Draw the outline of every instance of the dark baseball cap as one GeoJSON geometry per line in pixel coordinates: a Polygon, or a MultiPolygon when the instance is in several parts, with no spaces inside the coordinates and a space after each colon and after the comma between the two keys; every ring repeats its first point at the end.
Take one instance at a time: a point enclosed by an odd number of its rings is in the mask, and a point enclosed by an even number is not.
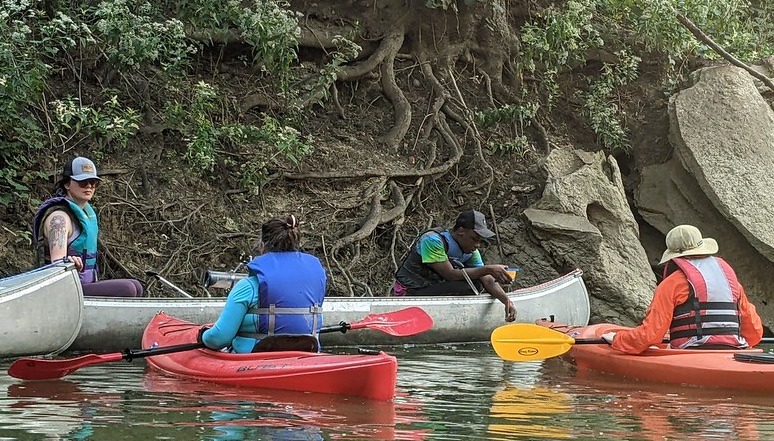
{"type": "Polygon", "coordinates": [[[489,239],[495,236],[495,233],[487,228],[485,217],[481,212],[473,210],[467,210],[459,214],[455,223],[455,228],[461,227],[474,230],[478,234],[485,239],[489,239]]]}
{"type": "Polygon", "coordinates": [[[68,177],[73,180],[80,181],[92,179],[102,180],[97,174],[97,169],[94,163],[90,159],[83,157],[76,157],[64,165],[63,177],[68,177]]]}

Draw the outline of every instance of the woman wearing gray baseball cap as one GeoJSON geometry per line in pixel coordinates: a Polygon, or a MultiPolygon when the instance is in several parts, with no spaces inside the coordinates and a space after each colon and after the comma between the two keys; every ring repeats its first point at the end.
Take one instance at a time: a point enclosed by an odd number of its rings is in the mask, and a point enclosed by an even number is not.
{"type": "Polygon", "coordinates": [[[102,180],[98,175],[94,162],[84,157],[75,157],[64,166],[62,177],[55,185],[54,190],[55,196],[43,202],[36,212],[33,222],[33,238],[40,263],[49,263],[67,259],[73,262],[79,270],[84,296],[139,297],[143,295],[143,288],[139,281],[134,279],[114,279],[98,281],[97,253],[97,240],[99,232],[97,215],[89,203],[93,197],[102,180]]]}

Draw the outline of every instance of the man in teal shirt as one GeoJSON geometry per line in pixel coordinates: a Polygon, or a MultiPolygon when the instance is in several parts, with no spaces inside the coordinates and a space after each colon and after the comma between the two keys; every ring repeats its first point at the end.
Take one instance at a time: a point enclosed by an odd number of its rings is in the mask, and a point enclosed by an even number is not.
{"type": "Polygon", "coordinates": [[[493,264],[485,265],[478,250],[482,241],[493,238],[496,234],[487,228],[484,214],[474,210],[468,210],[459,214],[452,230],[436,228],[421,233],[413,245],[395,275],[396,279],[394,290],[396,295],[424,296],[477,294],[481,287],[505,305],[505,317],[507,321],[514,321],[516,314],[515,307],[499,284],[508,284],[513,280],[506,270],[506,265],[493,264]]]}

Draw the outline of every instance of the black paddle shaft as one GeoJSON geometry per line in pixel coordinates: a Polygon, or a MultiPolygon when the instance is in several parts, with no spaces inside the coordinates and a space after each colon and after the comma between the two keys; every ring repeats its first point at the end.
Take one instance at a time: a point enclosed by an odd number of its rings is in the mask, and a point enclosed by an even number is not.
{"type": "Polygon", "coordinates": [[[129,362],[136,358],[142,358],[150,356],[160,355],[191,350],[206,347],[200,343],[190,343],[188,344],[184,344],[165,347],[136,350],[126,349],[123,352],[123,359],[129,362]]]}

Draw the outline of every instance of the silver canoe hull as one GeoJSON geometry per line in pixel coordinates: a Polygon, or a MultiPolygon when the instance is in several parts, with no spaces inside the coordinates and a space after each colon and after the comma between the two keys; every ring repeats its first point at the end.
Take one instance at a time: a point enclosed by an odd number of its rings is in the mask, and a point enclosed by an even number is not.
{"type": "Polygon", "coordinates": [[[77,271],[73,263],[50,265],[7,278],[0,279],[0,358],[34,355],[52,355],[60,353],[69,347],[77,336],[81,327],[83,315],[83,295],[77,271]]]}
{"type": "MultiPolygon", "coordinates": [[[[343,321],[350,323],[360,320],[368,315],[388,312],[412,306],[422,307],[434,320],[433,328],[425,333],[408,337],[394,337],[378,331],[365,329],[343,333],[328,333],[320,335],[322,346],[423,344],[434,343],[488,341],[491,331],[504,323],[504,309],[502,304],[488,295],[475,296],[411,297],[328,297],[324,303],[324,325],[333,325],[343,321]]],[[[225,303],[225,298],[168,299],[164,298],[105,298],[87,297],[84,301],[84,323],[78,336],[70,349],[76,351],[111,351],[139,347],[142,333],[150,319],[159,311],[195,323],[211,323],[217,319],[225,303]]],[[[509,293],[518,311],[517,321],[531,323],[539,319],[553,315],[555,321],[581,326],[588,325],[590,310],[588,294],[579,269],[566,275],[536,286],[517,290],[509,293]]]]}

